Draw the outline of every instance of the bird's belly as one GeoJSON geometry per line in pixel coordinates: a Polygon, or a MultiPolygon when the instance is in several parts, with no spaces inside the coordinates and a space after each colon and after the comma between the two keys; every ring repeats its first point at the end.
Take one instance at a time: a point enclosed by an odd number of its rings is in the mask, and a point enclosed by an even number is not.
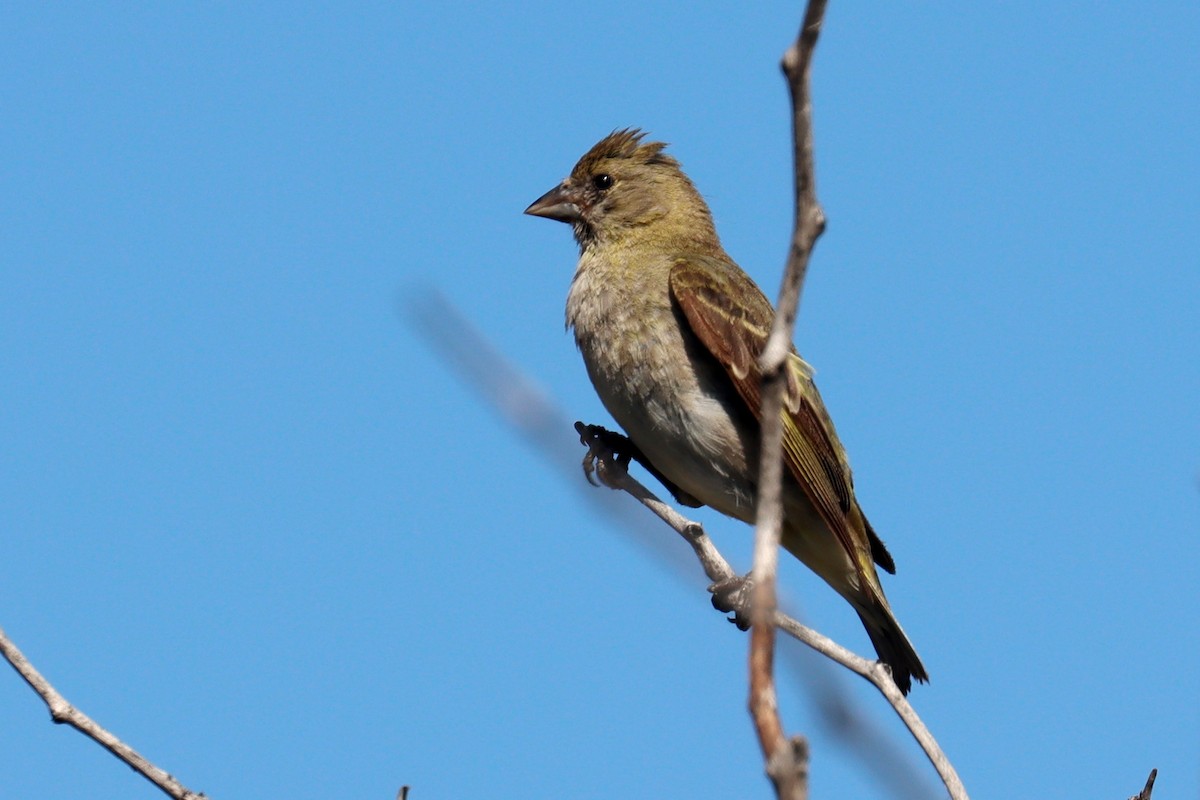
{"type": "MultiPolygon", "coordinates": [[[[705,376],[701,367],[699,379],[674,381],[649,393],[632,394],[624,390],[606,391],[597,384],[598,392],[607,409],[654,466],[681,489],[721,513],[750,524],[755,523],[758,473],[760,428],[744,410],[740,398],[723,393],[724,386],[717,376],[705,376]]],[[[845,550],[835,544],[833,535],[803,492],[784,474],[784,546],[838,590],[858,588],[858,576],[845,550]]],[[[649,386],[653,380],[648,372],[623,385],[649,386]]]]}
{"type": "Polygon", "coordinates": [[[697,366],[685,356],[682,341],[673,348],[664,348],[665,357],[655,357],[641,348],[640,358],[620,358],[620,380],[605,380],[605,366],[584,354],[594,384],[605,407],[655,467],[685,492],[722,513],[753,523],[755,491],[751,475],[757,471],[757,429],[748,419],[723,372],[704,364],[697,366]]]}

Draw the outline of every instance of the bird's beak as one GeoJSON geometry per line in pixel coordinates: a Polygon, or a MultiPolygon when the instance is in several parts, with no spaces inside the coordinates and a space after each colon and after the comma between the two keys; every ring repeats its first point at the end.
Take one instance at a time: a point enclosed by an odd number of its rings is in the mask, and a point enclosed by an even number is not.
{"type": "Polygon", "coordinates": [[[581,208],[575,199],[575,195],[564,184],[556,187],[543,195],[531,204],[523,213],[569,223],[581,222],[583,218],[581,208]]]}

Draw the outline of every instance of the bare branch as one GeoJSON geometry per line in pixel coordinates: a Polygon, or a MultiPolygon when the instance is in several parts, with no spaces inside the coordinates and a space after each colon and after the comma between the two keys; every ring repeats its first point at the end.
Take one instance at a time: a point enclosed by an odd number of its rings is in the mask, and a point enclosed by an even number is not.
{"type": "Polygon", "coordinates": [[[169,774],[157,767],[79,710],[71,705],[66,700],[25,657],[0,628],[0,652],[26,682],[46,703],[54,723],[70,725],[102,746],[124,763],[141,774],[166,794],[177,800],[202,800],[206,795],[193,792],[182,785],[169,774]]]}
{"type": "Polygon", "coordinates": [[[1157,769],[1152,769],[1145,785],[1141,792],[1136,795],[1128,799],[1130,800],[1151,800],[1151,794],[1157,775],[1157,769]]]}
{"type": "MultiPolygon", "coordinates": [[[[868,680],[881,691],[926,754],[954,800],[966,800],[967,794],[951,764],[932,735],[895,684],[886,666],[880,662],[863,658],[777,609],[774,615],[774,625],[803,644],[868,680]]],[[[596,453],[599,476],[604,485],[627,492],[659,517],[691,545],[710,580],[716,583],[733,579],[737,574],[712,543],[701,525],[681,515],[633,477],[607,453],[601,451],[596,453]]],[[[794,768],[798,775],[807,771],[807,751],[797,749],[796,740],[785,740],[782,746],[793,754],[804,753],[805,761],[797,761],[794,768]]],[[[737,609],[745,613],[754,613],[756,598],[749,608],[737,609]]]]}
{"type": "MultiPolygon", "coordinates": [[[[595,459],[595,466],[601,483],[610,488],[623,490],[635,498],[687,541],[692,548],[711,583],[722,583],[736,579],[737,574],[715,546],[699,523],[688,519],[671,507],[629,474],[624,465],[616,461],[610,451],[599,449],[599,442],[593,442],[588,456],[595,459]]],[[[582,423],[576,423],[577,430],[582,423]]]]}
{"type": "Polygon", "coordinates": [[[776,316],[770,338],[760,358],[765,374],[781,371],[789,353],[802,290],[812,249],[825,227],[825,215],[816,195],[814,156],[814,138],[811,119],[810,66],[822,22],[826,0],[811,0],[806,9],[805,17],[797,37],[783,56],[781,67],[787,79],[793,113],[794,189],[795,204],[793,233],[779,297],[776,306],[776,316]]]}
{"type": "Polygon", "coordinates": [[[782,523],[782,405],[788,359],[800,295],[812,247],[824,226],[824,214],[816,199],[809,87],[809,69],[824,13],[825,0],[809,0],[798,37],[783,58],[782,68],[788,80],[793,106],[793,133],[795,145],[795,223],[789,255],[770,337],[759,360],[763,378],[761,407],[762,430],[753,569],[754,587],[750,649],[750,710],[761,749],[778,797],[793,800],[807,796],[807,761],[797,758],[803,751],[785,739],[777,704],[773,673],[777,604],[776,579],[782,523]]]}
{"type": "Polygon", "coordinates": [[[871,682],[886,698],[931,762],[953,800],[967,800],[968,796],[962,783],[952,765],[934,738],[905,697],[896,686],[886,666],[881,662],[863,658],[816,631],[781,613],[777,613],[775,623],[779,628],[801,642],[871,682]]]}

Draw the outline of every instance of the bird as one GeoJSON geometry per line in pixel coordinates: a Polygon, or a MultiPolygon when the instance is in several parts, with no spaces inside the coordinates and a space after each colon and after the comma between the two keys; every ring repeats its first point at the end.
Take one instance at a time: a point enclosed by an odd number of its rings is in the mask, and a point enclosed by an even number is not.
{"type": "MultiPolygon", "coordinates": [[[[580,253],[566,301],[566,318],[599,399],[652,470],[682,503],[707,506],[750,525],[755,521],[760,439],[760,376],[758,360],[772,326],[774,307],[759,288],[722,248],[709,207],[664,143],[652,141],[637,127],[612,131],[583,155],[563,181],[533,202],[524,213],[570,224],[580,253]]],[[[857,503],[848,459],[813,380],[813,370],[793,348],[788,356],[783,414],[784,517],[780,544],[847,600],[859,616],[878,655],[902,693],[909,693],[912,681],[928,682],[926,669],[886,599],[876,568],[895,574],[894,560],[857,503]]]]}

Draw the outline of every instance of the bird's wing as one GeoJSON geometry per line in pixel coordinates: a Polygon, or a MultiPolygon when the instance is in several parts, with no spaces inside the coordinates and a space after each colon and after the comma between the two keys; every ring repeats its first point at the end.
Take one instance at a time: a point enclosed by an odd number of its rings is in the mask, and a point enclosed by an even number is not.
{"type": "MultiPolygon", "coordinates": [[[[871,558],[893,571],[890,557],[877,538],[867,534],[868,527],[853,497],[852,478],[847,460],[811,376],[811,369],[793,351],[789,360],[784,402],[783,449],[787,468],[848,555],[865,586],[877,585],[871,558]]],[[[758,358],[766,344],[774,314],[770,303],[747,275],[730,262],[712,257],[694,257],[675,261],[670,274],[671,292],[694,334],[726,371],[740,396],[757,420],[761,416],[760,374],[758,358]]]]}

